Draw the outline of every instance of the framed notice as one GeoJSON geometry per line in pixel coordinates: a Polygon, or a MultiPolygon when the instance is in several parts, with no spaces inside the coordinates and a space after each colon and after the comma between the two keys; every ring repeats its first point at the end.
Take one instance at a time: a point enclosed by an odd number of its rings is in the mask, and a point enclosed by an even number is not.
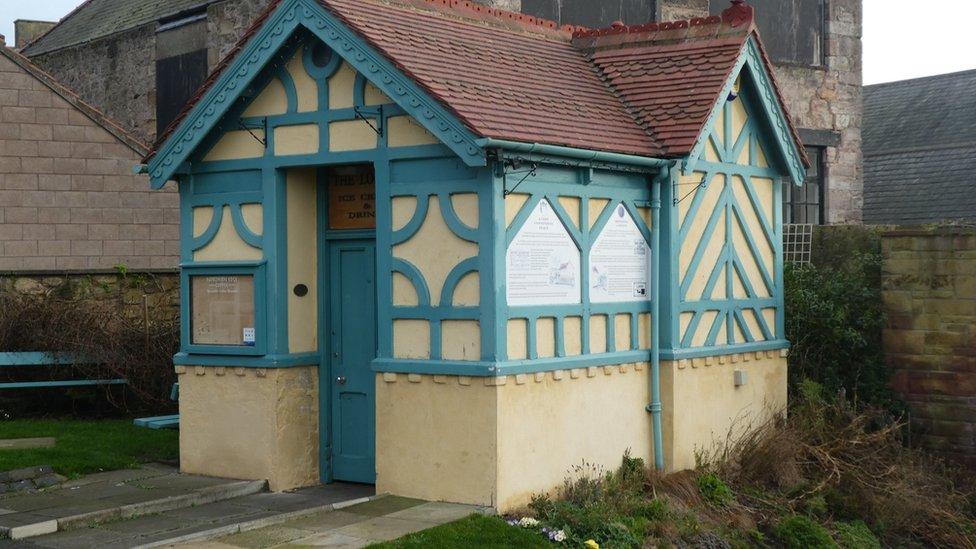
{"type": "Polygon", "coordinates": [[[375,184],[374,171],[372,165],[350,165],[330,168],[328,172],[328,212],[329,228],[334,230],[375,229],[376,224],[375,211],[375,184]]]}
{"type": "Polygon", "coordinates": [[[509,306],[530,305],[576,304],[581,302],[580,250],[547,200],[541,200],[535,207],[509,245],[506,256],[506,292],[507,302],[509,306]]]}
{"type": "Polygon", "coordinates": [[[644,236],[623,204],[618,204],[613,213],[592,244],[589,254],[589,299],[593,303],[639,301],[650,300],[651,251],[644,236]]]}
{"type": "Polygon", "coordinates": [[[189,312],[188,321],[184,325],[184,342],[188,352],[215,354],[264,354],[266,336],[263,323],[264,286],[263,279],[263,265],[235,267],[212,267],[194,266],[184,267],[184,305],[189,312]]]}

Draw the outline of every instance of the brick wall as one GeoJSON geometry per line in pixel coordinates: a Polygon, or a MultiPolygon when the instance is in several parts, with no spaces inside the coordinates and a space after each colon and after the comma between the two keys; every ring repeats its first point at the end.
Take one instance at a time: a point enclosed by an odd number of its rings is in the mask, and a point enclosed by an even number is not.
{"type": "Polygon", "coordinates": [[[976,228],[948,228],[900,230],[885,233],[881,241],[884,256],[883,298],[888,318],[884,336],[886,356],[894,371],[894,387],[908,401],[913,427],[924,444],[976,467],[976,228]]]}
{"type": "Polygon", "coordinates": [[[0,272],[53,270],[106,269],[124,263],[129,269],[175,268],[178,260],[178,198],[174,188],[151,193],[147,177],[133,175],[132,168],[139,160],[139,154],[32,75],[4,56],[0,56],[0,272]]]}

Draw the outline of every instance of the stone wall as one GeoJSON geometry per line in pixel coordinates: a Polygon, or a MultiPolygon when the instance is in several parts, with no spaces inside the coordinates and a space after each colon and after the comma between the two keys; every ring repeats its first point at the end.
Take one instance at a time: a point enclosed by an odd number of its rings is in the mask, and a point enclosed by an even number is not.
{"type": "Polygon", "coordinates": [[[910,406],[913,435],[924,444],[976,467],[976,228],[948,228],[897,230],[884,233],[882,240],[884,263],[882,279],[884,303],[887,315],[884,343],[888,362],[894,370],[893,385],[910,406]]]}
{"type": "Polygon", "coordinates": [[[827,222],[838,224],[860,223],[862,219],[863,195],[863,164],[861,135],[863,115],[862,82],[862,0],[827,0],[828,9],[826,31],[826,66],[822,68],[782,65],[776,68],[777,80],[791,114],[806,145],[826,146],[825,167],[827,222]]]}
{"type": "Polygon", "coordinates": [[[154,141],[156,124],[155,25],[151,24],[90,42],[34,56],[30,59],[90,104],[104,112],[119,123],[128,131],[148,143],[154,141]]]}
{"type": "Polygon", "coordinates": [[[123,272],[115,271],[97,272],[46,272],[7,274],[0,274],[0,294],[15,294],[31,296],[46,296],[67,301],[113,302],[122,309],[127,317],[142,318],[148,310],[151,319],[171,319],[179,316],[180,303],[179,288],[180,283],[179,274],[175,271],[123,272]]]}
{"type": "Polygon", "coordinates": [[[225,0],[208,7],[207,29],[208,39],[208,61],[211,71],[224,58],[239,40],[245,30],[250,26],[252,22],[269,4],[271,0],[225,0]]]}
{"type": "MultiPolygon", "coordinates": [[[[776,78],[790,113],[806,145],[825,147],[826,221],[833,224],[861,223],[863,202],[863,168],[861,137],[863,104],[862,95],[862,0],[825,0],[827,8],[825,67],[817,67],[783,64],[776,66],[776,78]]],[[[662,21],[708,16],[709,0],[657,0],[657,18],[662,21]]]]}

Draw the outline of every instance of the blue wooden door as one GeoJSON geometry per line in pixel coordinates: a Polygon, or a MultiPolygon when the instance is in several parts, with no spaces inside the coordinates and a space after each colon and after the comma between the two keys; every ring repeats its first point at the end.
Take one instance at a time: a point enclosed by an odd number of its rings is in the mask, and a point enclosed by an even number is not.
{"type": "Polygon", "coordinates": [[[331,383],[332,475],[335,480],[369,483],[375,483],[375,387],[371,361],[375,358],[377,349],[376,330],[375,251],[374,241],[354,240],[350,241],[334,241],[330,243],[330,293],[329,314],[331,383]]]}

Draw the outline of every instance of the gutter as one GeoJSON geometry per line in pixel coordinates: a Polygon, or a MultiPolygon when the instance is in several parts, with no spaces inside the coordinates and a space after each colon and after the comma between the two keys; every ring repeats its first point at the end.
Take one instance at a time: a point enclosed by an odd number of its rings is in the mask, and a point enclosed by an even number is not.
{"type": "Polygon", "coordinates": [[[625,164],[643,167],[660,168],[672,165],[672,160],[584,149],[536,143],[528,143],[486,138],[476,140],[477,145],[483,148],[499,148],[504,150],[528,153],[534,153],[567,157],[588,161],[625,164]]]}

